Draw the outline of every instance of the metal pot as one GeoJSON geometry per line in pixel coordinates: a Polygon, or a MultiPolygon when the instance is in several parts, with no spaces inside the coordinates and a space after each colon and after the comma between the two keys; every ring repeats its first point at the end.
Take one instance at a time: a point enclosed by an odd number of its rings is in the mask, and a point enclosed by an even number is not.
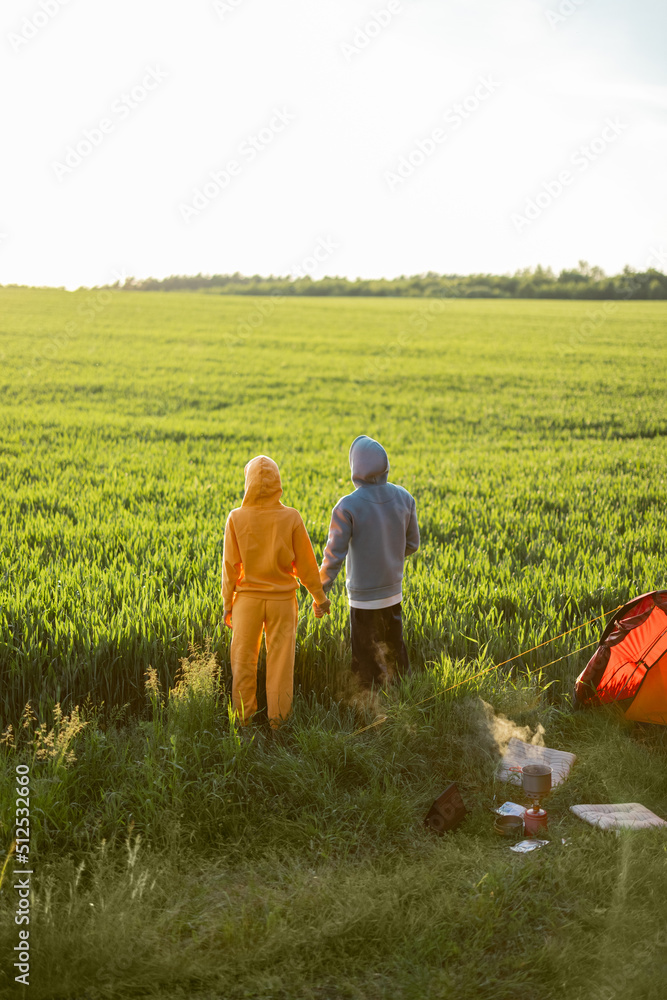
{"type": "Polygon", "coordinates": [[[524,825],[524,821],[522,816],[510,815],[496,815],[494,823],[494,829],[497,834],[506,837],[514,837],[523,833],[524,825]]]}
{"type": "Polygon", "coordinates": [[[523,789],[529,797],[540,799],[551,791],[552,778],[552,770],[549,766],[540,764],[529,764],[522,767],[521,774],[523,789]]]}

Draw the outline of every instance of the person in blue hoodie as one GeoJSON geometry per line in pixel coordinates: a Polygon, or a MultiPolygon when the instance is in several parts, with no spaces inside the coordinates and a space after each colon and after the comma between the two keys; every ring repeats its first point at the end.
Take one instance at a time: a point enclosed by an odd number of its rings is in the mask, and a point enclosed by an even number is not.
{"type": "Polygon", "coordinates": [[[320,577],[325,595],[329,592],[344,561],[346,565],[346,585],[350,609],[352,668],[363,688],[384,685],[394,674],[403,675],[409,672],[409,663],[402,632],[402,583],[405,557],[417,551],[420,543],[415,500],[403,487],[388,482],[389,464],[386,451],[376,440],[362,434],[351,443],[349,458],[354,491],[340,499],[333,510],[327,542],[320,570],[320,577]]]}

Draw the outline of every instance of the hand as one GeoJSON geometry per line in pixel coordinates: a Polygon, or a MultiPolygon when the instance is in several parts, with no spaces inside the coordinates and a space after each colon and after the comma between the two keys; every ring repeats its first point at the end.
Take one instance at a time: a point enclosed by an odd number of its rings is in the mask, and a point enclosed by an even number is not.
{"type": "Polygon", "coordinates": [[[331,603],[329,599],[325,599],[325,600],[322,604],[318,604],[313,600],[313,610],[316,618],[322,618],[325,614],[328,615],[330,614],[331,603]]]}
{"type": "Polygon", "coordinates": [[[224,612],[224,625],[232,630],[232,609],[224,612]]]}

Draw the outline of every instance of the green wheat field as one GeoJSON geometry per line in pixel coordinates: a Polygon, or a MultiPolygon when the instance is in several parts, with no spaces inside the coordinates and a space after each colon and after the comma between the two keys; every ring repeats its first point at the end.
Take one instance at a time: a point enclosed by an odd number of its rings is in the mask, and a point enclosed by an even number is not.
{"type": "MultiPolygon", "coordinates": [[[[2,288],[0,292],[0,433],[2,582],[0,593],[0,866],[14,840],[16,764],[30,766],[31,998],[255,998],[263,1000],[494,998],[663,1000],[667,964],[666,839],[661,830],[606,833],[587,827],[568,812],[575,802],[636,801],[667,815],[667,737],[662,727],[631,725],[614,711],[571,713],[569,692],[604,624],[598,620],[532,652],[525,651],[615,608],[634,594],[667,586],[667,304],[651,302],[250,297],[197,293],[2,288]],[[307,593],[301,592],[293,718],[277,742],[260,718],[250,742],[241,741],[229,716],[229,637],[221,626],[220,574],[225,517],[242,499],[244,464],[257,453],[269,454],[281,466],[285,503],[300,509],[320,557],[333,504],[351,488],[346,452],[361,432],[380,440],[390,454],[391,477],[416,497],[423,547],[406,565],[403,620],[414,675],[366,705],[355,698],[349,677],[349,636],[343,580],[336,582],[331,618],[315,622],[307,593]],[[521,794],[493,777],[505,737],[515,731],[529,738],[539,729],[547,745],[577,754],[572,776],[549,797],[549,846],[528,856],[515,855],[492,831],[493,805],[521,794]],[[421,823],[432,801],[454,779],[470,812],[459,831],[437,839],[421,823]],[[380,714],[387,720],[358,735],[380,714]]],[[[16,894],[7,872],[0,890],[0,994],[13,996],[16,894]]]]}

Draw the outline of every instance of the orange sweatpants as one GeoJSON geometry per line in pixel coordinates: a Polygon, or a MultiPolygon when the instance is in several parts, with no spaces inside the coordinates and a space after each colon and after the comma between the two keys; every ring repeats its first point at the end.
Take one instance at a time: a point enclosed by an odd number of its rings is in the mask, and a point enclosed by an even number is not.
{"type": "Polygon", "coordinates": [[[263,629],[266,642],[266,684],[268,717],[272,726],[277,727],[290,714],[293,695],[293,678],[298,607],[296,597],[279,600],[266,599],[237,593],[232,607],[232,640],[231,645],[232,701],[242,723],[246,724],[257,709],[257,666],[263,629]]]}

